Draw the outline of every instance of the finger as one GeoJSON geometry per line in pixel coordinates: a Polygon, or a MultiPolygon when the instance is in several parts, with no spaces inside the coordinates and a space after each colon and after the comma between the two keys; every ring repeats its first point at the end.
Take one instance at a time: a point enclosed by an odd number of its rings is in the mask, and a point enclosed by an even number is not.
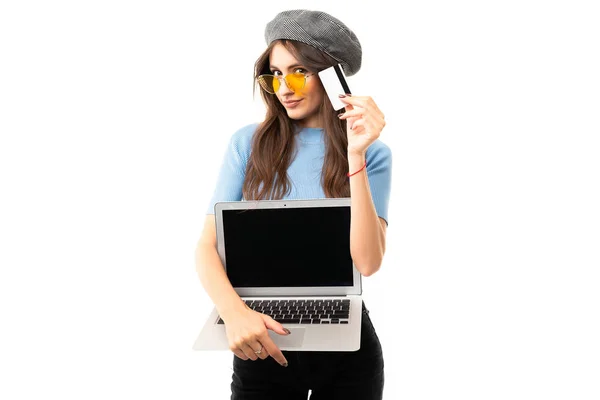
{"type": "Polygon", "coordinates": [[[367,108],[370,102],[370,97],[352,96],[345,95],[344,98],[340,96],[340,100],[344,103],[348,105],[356,106],[364,108],[367,108]]]}
{"type": "Polygon", "coordinates": [[[379,109],[377,105],[371,97],[365,97],[347,96],[339,99],[346,104],[351,105],[355,107],[359,107],[363,109],[365,113],[370,113],[380,115],[384,115],[379,109]]]}
{"type": "Polygon", "coordinates": [[[337,116],[341,119],[345,119],[353,117],[361,116],[362,114],[362,110],[358,109],[351,109],[353,110],[349,110],[337,116]]]}
{"type": "Polygon", "coordinates": [[[258,358],[265,360],[268,356],[269,358],[269,353],[267,349],[261,344],[263,343],[258,343],[261,349],[260,354],[257,354],[258,358]]]}
{"type": "Polygon", "coordinates": [[[276,321],[272,318],[268,316],[264,315],[263,318],[266,327],[271,330],[281,335],[286,335],[290,334],[290,331],[283,327],[280,323],[276,321]]]}
{"type": "Polygon", "coordinates": [[[352,129],[355,130],[359,128],[359,127],[363,127],[365,130],[369,130],[369,132],[373,132],[376,130],[376,126],[373,123],[373,122],[365,118],[360,118],[362,119],[357,119],[354,123],[352,129]]]}
{"type": "Polygon", "coordinates": [[[264,347],[268,352],[271,357],[281,365],[285,367],[289,366],[287,360],[279,348],[275,344],[267,334],[265,338],[261,339],[261,341],[264,347]]]}
{"type": "Polygon", "coordinates": [[[268,357],[268,352],[261,343],[257,341],[256,343],[248,345],[253,351],[256,356],[261,359],[264,359],[268,357]],[[256,352],[259,351],[259,353],[256,352]]]}
{"type": "Polygon", "coordinates": [[[360,126],[365,127],[365,119],[363,118],[361,118],[354,121],[350,124],[350,130],[356,131],[360,126]]]}
{"type": "Polygon", "coordinates": [[[234,355],[243,360],[248,360],[248,358],[239,348],[235,347],[236,348],[230,348],[230,349],[234,354],[234,355]]]}
{"type": "MultiPolygon", "coordinates": [[[[353,106],[351,104],[347,104],[347,102],[345,106],[345,111],[348,111],[353,110],[353,106]]],[[[342,100],[348,96],[350,96],[351,95],[341,94],[340,93],[339,98],[342,100]]]]}
{"type": "Polygon", "coordinates": [[[359,117],[372,119],[378,121],[384,122],[383,114],[378,111],[371,109],[370,111],[366,110],[361,107],[356,107],[351,111],[347,111],[337,116],[341,119],[346,119],[354,117],[359,117]]]}
{"type": "Polygon", "coordinates": [[[248,344],[245,343],[240,346],[239,347],[242,352],[250,359],[253,361],[257,360],[258,358],[254,351],[248,344]]]}

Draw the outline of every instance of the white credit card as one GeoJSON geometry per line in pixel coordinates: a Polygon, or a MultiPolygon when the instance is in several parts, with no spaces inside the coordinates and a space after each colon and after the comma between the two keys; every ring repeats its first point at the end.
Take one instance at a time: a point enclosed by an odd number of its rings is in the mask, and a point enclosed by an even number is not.
{"type": "Polygon", "coordinates": [[[319,72],[318,71],[319,76],[328,96],[333,107],[336,111],[344,108],[346,104],[340,100],[339,95],[344,94],[351,94],[347,81],[340,63],[319,72]]]}

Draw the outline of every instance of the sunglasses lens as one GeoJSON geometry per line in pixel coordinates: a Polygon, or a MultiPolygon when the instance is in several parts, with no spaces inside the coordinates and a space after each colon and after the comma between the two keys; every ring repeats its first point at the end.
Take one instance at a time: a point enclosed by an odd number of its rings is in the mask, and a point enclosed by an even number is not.
{"type": "Polygon", "coordinates": [[[261,75],[258,77],[258,81],[262,89],[268,92],[273,94],[277,92],[279,89],[280,81],[272,75],[261,75]]]}
{"type": "MultiPolygon", "coordinates": [[[[269,93],[274,94],[278,92],[281,84],[280,80],[276,76],[265,74],[261,75],[257,78],[261,88],[269,93]]],[[[305,84],[306,80],[306,76],[302,73],[292,73],[294,74],[289,74],[285,77],[286,83],[289,89],[295,92],[297,92],[303,88],[305,84]]]]}
{"type": "Polygon", "coordinates": [[[286,76],[286,81],[288,86],[292,91],[296,92],[303,88],[305,84],[305,75],[301,73],[294,73],[286,76]]]}

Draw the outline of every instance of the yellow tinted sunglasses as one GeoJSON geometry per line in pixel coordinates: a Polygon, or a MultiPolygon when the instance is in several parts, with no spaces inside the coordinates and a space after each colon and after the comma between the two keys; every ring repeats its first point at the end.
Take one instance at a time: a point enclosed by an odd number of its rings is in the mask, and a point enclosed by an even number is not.
{"type": "Polygon", "coordinates": [[[277,93],[280,88],[282,80],[284,80],[288,88],[296,93],[305,86],[307,78],[314,75],[300,72],[294,72],[284,76],[280,75],[264,74],[257,77],[260,87],[267,92],[273,94],[277,93]]]}

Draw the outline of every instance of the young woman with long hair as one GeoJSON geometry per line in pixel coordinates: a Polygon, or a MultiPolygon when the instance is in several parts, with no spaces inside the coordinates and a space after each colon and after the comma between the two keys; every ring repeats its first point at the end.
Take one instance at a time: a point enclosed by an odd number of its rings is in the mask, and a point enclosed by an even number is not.
{"type": "Polygon", "coordinates": [[[391,150],[379,138],[385,123],[384,116],[371,96],[339,94],[346,107],[341,114],[334,110],[317,72],[339,63],[348,77],[360,70],[362,51],[356,35],[341,21],[324,12],[307,10],[288,10],[277,14],[264,31],[268,46],[255,63],[255,78],[266,107],[266,114],[263,122],[246,125],[232,135],[208,210],[203,231],[196,250],[196,261],[199,277],[225,324],[229,346],[234,355],[231,399],[307,399],[308,389],[312,390],[312,399],[381,399],[384,385],[384,366],[382,348],[364,303],[360,350],[352,352],[307,352],[281,351],[268,336],[268,329],[285,336],[290,332],[271,317],[249,309],[235,292],[227,277],[217,251],[214,205],[217,201],[351,197],[350,251],[355,267],[365,277],[379,271],[385,251],[388,206],[391,182],[391,150]]]}

